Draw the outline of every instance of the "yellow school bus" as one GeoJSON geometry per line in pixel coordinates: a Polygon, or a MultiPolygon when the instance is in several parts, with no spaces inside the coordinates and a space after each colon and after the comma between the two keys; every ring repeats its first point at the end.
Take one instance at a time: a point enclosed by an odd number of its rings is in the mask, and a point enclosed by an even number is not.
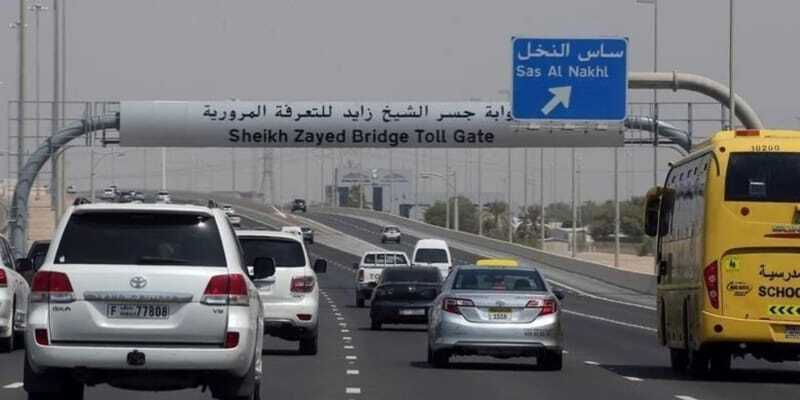
{"type": "Polygon", "coordinates": [[[800,132],[771,130],[722,131],[696,148],[692,153],[672,165],[663,187],[652,188],[647,194],[645,210],[645,232],[656,239],[658,338],[661,344],[670,348],[672,369],[698,374],[727,371],[731,366],[731,357],[749,355],[774,362],[800,359],[800,132]]]}

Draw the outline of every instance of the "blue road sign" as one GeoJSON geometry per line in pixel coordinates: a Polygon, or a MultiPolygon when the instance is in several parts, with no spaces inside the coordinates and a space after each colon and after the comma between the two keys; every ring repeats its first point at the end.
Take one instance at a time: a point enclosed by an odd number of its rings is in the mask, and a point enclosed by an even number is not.
{"type": "Polygon", "coordinates": [[[570,39],[515,38],[512,40],[513,62],[512,117],[519,120],[621,121],[626,118],[627,84],[627,63],[628,41],[624,38],[570,39]]]}

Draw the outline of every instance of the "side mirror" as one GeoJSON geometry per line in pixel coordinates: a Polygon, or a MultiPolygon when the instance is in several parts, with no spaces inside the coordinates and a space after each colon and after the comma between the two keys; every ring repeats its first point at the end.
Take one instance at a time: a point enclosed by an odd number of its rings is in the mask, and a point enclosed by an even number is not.
{"type": "Polygon", "coordinates": [[[645,234],[651,237],[657,236],[658,232],[659,215],[661,195],[664,190],[660,187],[656,187],[647,192],[646,197],[644,223],[644,228],[645,234]]]}
{"type": "Polygon", "coordinates": [[[16,269],[19,272],[25,272],[32,271],[33,269],[33,263],[27,258],[20,258],[15,261],[16,269]]]}
{"type": "Polygon", "coordinates": [[[313,269],[314,269],[315,273],[326,273],[327,269],[327,261],[322,259],[319,259],[315,261],[313,269]]]}
{"type": "Polygon", "coordinates": [[[563,300],[565,296],[563,291],[556,289],[551,290],[558,300],[563,300]]]}
{"type": "Polygon", "coordinates": [[[275,274],[275,262],[273,258],[263,257],[259,257],[254,260],[253,271],[251,278],[254,279],[262,279],[267,278],[275,274]]]}
{"type": "Polygon", "coordinates": [[[359,268],[359,263],[353,263],[352,266],[353,269],[358,270],[359,268]]]}

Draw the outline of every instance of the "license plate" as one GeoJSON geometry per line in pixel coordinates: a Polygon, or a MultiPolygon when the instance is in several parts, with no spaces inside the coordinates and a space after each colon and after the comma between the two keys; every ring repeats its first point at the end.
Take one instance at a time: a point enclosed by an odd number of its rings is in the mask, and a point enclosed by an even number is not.
{"type": "Polygon", "coordinates": [[[785,331],[785,338],[787,339],[791,339],[800,340],[800,326],[786,326],[785,331]]]}
{"type": "Polygon", "coordinates": [[[489,320],[496,321],[511,321],[512,310],[510,308],[500,307],[495,308],[489,308],[489,320]]]}
{"type": "Polygon", "coordinates": [[[106,312],[107,318],[118,319],[169,319],[169,306],[161,304],[133,303],[116,303],[114,304],[107,304],[106,312]]]}
{"type": "Polygon", "coordinates": [[[370,273],[369,276],[369,280],[372,281],[377,281],[380,279],[381,275],[381,273],[370,273]]]}
{"type": "Polygon", "coordinates": [[[426,310],[424,309],[401,309],[399,312],[400,315],[413,316],[421,315],[425,315],[426,310]]]}

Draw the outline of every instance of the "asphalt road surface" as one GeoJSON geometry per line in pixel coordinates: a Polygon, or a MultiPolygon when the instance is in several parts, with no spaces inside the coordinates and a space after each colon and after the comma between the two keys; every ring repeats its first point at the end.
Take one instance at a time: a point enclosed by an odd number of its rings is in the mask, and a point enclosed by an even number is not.
{"type": "MultiPolygon", "coordinates": [[[[653,311],[584,297],[568,292],[563,304],[566,346],[563,371],[540,371],[533,359],[497,359],[473,357],[456,357],[449,369],[434,369],[426,364],[426,333],[423,325],[388,326],[382,331],[369,331],[368,308],[355,308],[353,264],[358,256],[318,243],[308,246],[312,259],[324,258],[329,261],[328,273],[319,276],[321,290],[319,355],[303,356],[296,353],[296,343],[271,338],[265,341],[263,380],[260,393],[263,399],[532,399],[723,399],[800,399],[800,371],[795,363],[770,364],[753,360],[736,360],[731,376],[718,380],[689,379],[671,372],[666,351],[655,343],[653,311]]],[[[308,217],[348,234],[386,248],[410,252],[417,238],[405,236],[402,244],[380,244],[379,226],[355,218],[308,213],[308,217]]],[[[86,399],[159,399],[182,400],[211,398],[209,393],[196,390],[157,393],[127,391],[102,385],[86,389],[86,399]]],[[[0,355],[0,400],[25,399],[25,391],[21,388],[23,349],[0,355]]],[[[263,218],[243,211],[245,227],[264,227],[263,218]]],[[[477,255],[456,250],[455,258],[462,262],[472,262],[477,255]]]]}

